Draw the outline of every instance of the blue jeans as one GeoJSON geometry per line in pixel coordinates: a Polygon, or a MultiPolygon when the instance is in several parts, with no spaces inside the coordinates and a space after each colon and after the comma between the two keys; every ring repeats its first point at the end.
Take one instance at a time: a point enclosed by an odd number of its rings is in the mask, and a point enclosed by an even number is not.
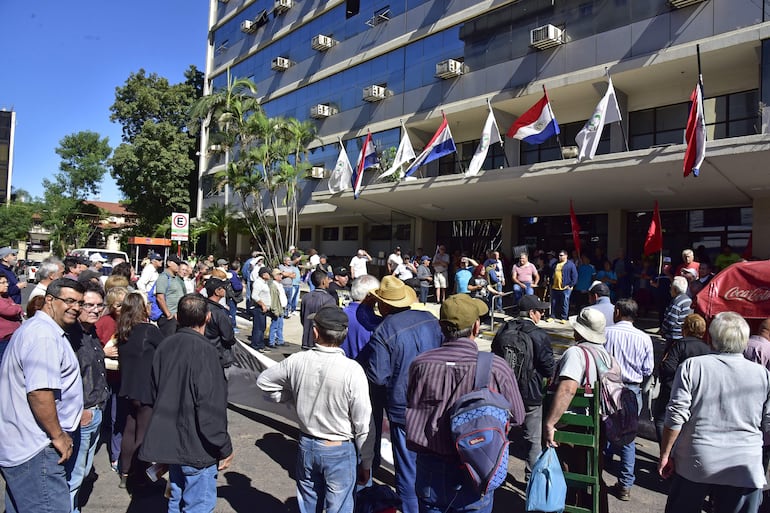
{"type": "Polygon", "coordinates": [[[390,436],[392,444],[394,456],[395,476],[395,484],[396,492],[402,500],[402,513],[418,513],[419,509],[415,486],[416,464],[416,453],[406,448],[406,439],[405,426],[390,422],[390,436]]]}
{"type": "Polygon", "coordinates": [[[551,289],[551,314],[556,319],[567,320],[569,316],[569,301],[571,293],[571,289],[567,289],[561,290],[551,289]]]}
{"type": "Polygon", "coordinates": [[[250,312],[252,303],[251,296],[251,281],[244,279],[244,292],[246,312],[250,312]]]}
{"type": "Polygon", "coordinates": [[[103,415],[102,409],[96,408],[91,408],[86,410],[92,412],[93,418],[89,424],[80,428],[73,438],[74,447],[72,457],[66,462],[65,466],[67,473],[70,496],[73,507],[72,512],[80,512],[78,495],[84,479],[90,471],[100,436],[100,431],[103,415]]]}
{"type": "Polygon", "coordinates": [[[51,446],[47,446],[28,461],[13,467],[2,467],[0,470],[6,483],[5,501],[6,513],[23,513],[27,512],[44,513],[68,513],[71,509],[69,490],[67,482],[65,466],[57,463],[60,458],[59,452],[51,446]]]}
{"type": "Polygon", "coordinates": [[[420,286],[420,300],[423,304],[427,303],[427,299],[430,291],[430,287],[428,286],[420,286]]]}
{"type": "Polygon", "coordinates": [[[168,466],[171,494],[168,503],[168,513],[209,513],[213,511],[216,505],[217,495],[216,479],[217,475],[217,464],[200,469],[194,467],[173,464],[168,466]]]}
{"type": "Polygon", "coordinates": [[[444,459],[425,453],[419,453],[416,460],[416,480],[415,485],[419,502],[419,513],[490,513],[493,506],[493,492],[481,496],[473,485],[467,472],[459,462],[449,462],[444,459]]]}
{"type": "Polygon", "coordinates": [[[300,296],[300,286],[301,285],[297,284],[292,286],[292,293],[290,297],[287,297],[288,301],[287,310],[291,313],[297,310],[297,303],[300,296]]]}
{"type": "Polygon", "coordinates": [[[252,321],[253,325],[251,337],[251,346],[255,349],[260,349],[265,347],[265,341],[264,334],[266,327],[266,315],[258,306],[252,309],[252,321]]]}
{"type": "Polygon", "coordinates": [[[232,324],[233,328],[237,328],[237,305],[234,299],[228,299],[228,306],[230,319],[232,324]]]}
{"type": "Polygon", "coordinates": [[[284,343],[283,331],[284,321],[284,316],[279,316],[276,318],[272,319],[270,324],[269,331],[269,346],[283,345],[284,343]]]}
{"type": "Polygon", "coordinates": [[[524,288],[517,284],[513,284],[513,289],[515,297],[516,303],[525,295],[534,295],[534,290],[532,286],[531,282],[523,282],[525,286],[524,288]]]}
{"type": "MultiPolygon", "coordinates": [[[[631,488],[635,481],[635,441],[631,441],[628,445],[619,445],[608,443],[608,447],[605,450],[605,458],[611,460],[614,454],[619,454],[621,463],[620,473],[618,481],[623,488],[631,488]]],[[[638,407],[638,413],[640,413],[642,408],[642,398],[640,385],[630,384],[625,385],[635,393],[638,407]]]]}
{"type": "Polygon", "coordinates": [[[325,509],[327,513],[352,513],[354,506],[354,493],[356,478],[357,459],[354,444],[350,441],[341,442],[337,445],[328,445],[331,443],[302,434],[300,438],[296,465],[297,495],[300,513],[319,513],[325,509]]]}

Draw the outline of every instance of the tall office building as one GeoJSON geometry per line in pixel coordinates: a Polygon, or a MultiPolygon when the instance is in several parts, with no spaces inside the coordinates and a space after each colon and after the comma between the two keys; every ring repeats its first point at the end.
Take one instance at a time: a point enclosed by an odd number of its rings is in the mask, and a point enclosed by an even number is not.
{"type": "Polygon", "coordinates": [[[15,121],[15,112],[2,109],[0,112],[0,204],[5,204],[10,201],[13,164],[15,121]]]}
{"type": "MultiPolygon", "coordinates": [[[[620,248],[640,255],[654,202],[659,201],[667,251],[674,255],[685,248],[703,245],[715,254],[727,242],[741,253],[753,232],[754,254],[770,258],[770,186],[764,166],[770,150],[760,107],[770,102],[770,2],[750,0],[335,0],[211,0],[209,48],[206,70],[207,90],[226,87],[228,75],[253,79],[267,115],[316,120],[319,138],[310,148],[315,174],[302,184],[300,247],[314,247],[330,255],[349,255],[361,246],[384,253],[397,244],[430,252],[439,240],[456,249],[475,250],[496,245],[509,254],[516,245],[554,249],[573,246],[568,212],[571,200],[578,215],[584,251],[600,248],[613,257],[620,248]],[[368,130],[378,151],[397,147],[405,129],[417,153],[429,142],[442,120],[445,114],[458,151],[420,168],[409,181],[375,183],[376,170],[366,171],[363,194],[356,201],[351,191],[329,194],[326,182],[343,140],[353,164],[368,130]],[[469,179],[463,175],[478,145],[490,105],[503,136],[513,122],[541,98],[546,88],[562,133],[537,146],[504,137],[504,145],[491,144],[480,174],[469,179]],[[691,94],[698,81],[698,47],[702,69],[707,150],[699,177],[683,177],[684,144],[691,94]],[[612,78],[623,122],[605,126],[594,160],[576,161],[575,139],[607,89],[607,74],[612,78]]],[[[223,163],[204,153],[200,194],[203,206],[223,199],[210,177],[223,163]]]]}

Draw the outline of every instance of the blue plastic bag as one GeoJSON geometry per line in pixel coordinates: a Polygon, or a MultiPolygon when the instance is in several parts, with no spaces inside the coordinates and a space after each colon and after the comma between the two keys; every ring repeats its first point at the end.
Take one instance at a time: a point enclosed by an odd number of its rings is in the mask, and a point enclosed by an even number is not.
{"type": "Polygon", "coordinates": [[[531,477],[527,486],[525,511],[530,512],[564,512],[567,488],[562,469],[554,447],[547,447],[541,454],[532,469],[531,477]]]}

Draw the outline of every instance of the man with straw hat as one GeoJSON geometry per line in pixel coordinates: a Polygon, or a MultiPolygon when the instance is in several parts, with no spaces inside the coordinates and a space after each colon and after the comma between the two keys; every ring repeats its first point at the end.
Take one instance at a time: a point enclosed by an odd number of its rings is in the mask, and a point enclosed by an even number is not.
{"type": "Polygon", "coordinates": [[[384,386],[386,394],[385,407],[390,425],[390,434],[394,452],[396,491],[403,501],[403,513],[418,513],[419,508],[415,491],[416,467],[416,454],[406,448],[406,420],[407,386],[409,366],[417,355],[440,346],[444,338],[437,318],[429,312],[410,309],[411,305],[417,302],[415,290],[394,276],[384,276],[379,288],[371,291],[358,310],[371,308],[376,304],[383,319],[373,332],[368,345],[363,348],[358,357],[370,382],[377,386],[384,386]]]}

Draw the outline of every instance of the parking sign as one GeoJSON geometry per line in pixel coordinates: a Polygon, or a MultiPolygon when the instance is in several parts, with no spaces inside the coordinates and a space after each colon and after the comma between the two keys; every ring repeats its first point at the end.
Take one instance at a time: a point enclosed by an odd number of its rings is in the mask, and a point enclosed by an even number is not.
{"type": "Polygon", "coordinates": [[[189,241],[189,213],[172,213],[171,220],[171,240],[180,241],[189,241]]]}

